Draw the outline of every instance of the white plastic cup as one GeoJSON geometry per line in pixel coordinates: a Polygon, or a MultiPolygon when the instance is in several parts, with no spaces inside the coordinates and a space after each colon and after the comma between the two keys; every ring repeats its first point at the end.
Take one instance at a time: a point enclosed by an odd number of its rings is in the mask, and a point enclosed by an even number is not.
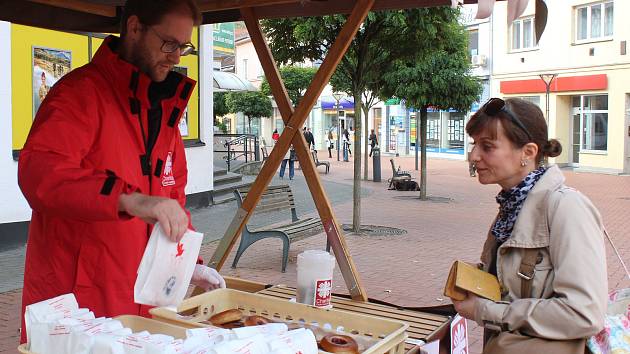
{"type": "Polygon", "coordinates": [[[333,272],[335,265],[335,259],[332,255],[325,251],[319,250],[308,250],[299,254],[297,258],[297,289],[296,298],[297,302],[303,303],[322,308],[332,308],[331,298],[332,288],[333,272]]]}

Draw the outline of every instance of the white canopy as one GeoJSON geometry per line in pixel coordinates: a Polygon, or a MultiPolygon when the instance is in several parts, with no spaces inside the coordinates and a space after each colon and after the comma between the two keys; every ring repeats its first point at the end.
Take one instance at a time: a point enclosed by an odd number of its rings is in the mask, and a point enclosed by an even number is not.
{"type": "Polygon", "coordinates": [[[218,71],[214,70],[213,73],[213,82],[214,92],[237,91],[258,91],[258,89],[254,86],[247,80],[234,74],[234,73],[218,71]]]}

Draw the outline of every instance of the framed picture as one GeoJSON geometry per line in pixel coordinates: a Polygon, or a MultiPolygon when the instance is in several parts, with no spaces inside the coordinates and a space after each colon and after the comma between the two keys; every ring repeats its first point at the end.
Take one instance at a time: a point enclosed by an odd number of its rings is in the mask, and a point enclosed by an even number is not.
{"type": "MultiPolygon", "coordinates": [[[[188,137],[189,135],[188,114],[188,108],[186,108],[180,121],[179,124],[180,133],[182,137],[188,137]]],[[[173,71],[184,75],[187,76],[188,69],[185,67],[179,67],[177,66],[173,68],[173,71]]]]}
{"type": "Polygon", "coordinates": [[[48,93],[51,87],[63,76],[71,70],[71,51],[39,47],[32,47],[33,67],[32,88],[33,86],[33,120],[42,102],[48,93]]]}

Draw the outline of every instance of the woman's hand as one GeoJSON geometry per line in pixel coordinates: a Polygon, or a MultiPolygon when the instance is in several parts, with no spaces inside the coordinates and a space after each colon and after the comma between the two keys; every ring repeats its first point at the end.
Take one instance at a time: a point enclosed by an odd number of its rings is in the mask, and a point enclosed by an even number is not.
{"type": "Polygon", "coordinates": [[[479,306],[479,302],[480,298],[477,296],[469,292],[464,300],[460,301],[452,300],[455,308],[458,313],[462,316],[468,319],[473,320],[477,306],[479,306]]]}

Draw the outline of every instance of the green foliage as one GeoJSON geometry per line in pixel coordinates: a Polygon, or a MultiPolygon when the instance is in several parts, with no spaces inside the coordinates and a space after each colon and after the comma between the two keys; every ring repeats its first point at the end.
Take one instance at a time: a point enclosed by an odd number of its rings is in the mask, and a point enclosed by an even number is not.
{"type": "Polygon", "coordinates": [[[237,112],[241,112],[250,119],[253,118],[269,117],[273,115],[273,110],[271,100],[261,92],[256,91],[254,92],[228,92],[225,98],[226,104],[230,112],[236,113],[237,112]]]}
{"type": "Polygon", "coordinates": [[[442,13],[441,25],[430,26],[436,30],[426,33],[425,50],[416,50],[413,56],[398,58],[393,64],[393,69],[383,75],[382,85],[378,90],[380,96],[384,99],[394,96],[405,100],[407,106],[418,108],[432,106],[442,109],[454,109],[465,112],[469,109],[470,105],[478,99],[482,89],[480,82],[469,74],[470,68],[467,46],[467,35],[462,26],[457,23],[457,11],[442,13]]]}
{"type": "Polygon", "coordinates": [[[229,113],[232,113],[227,106],[225,100],[226,92],[215,92],[213,95],[213,112],[215,123],[216,121],[216,117],[219,116],[223,116],[229,113]]]}
{"type": "Polygon", "coordinates": [[[224,123],[220,121],[216,121],[215,119],[215,123],[214,125],[218,127],[221,132],[225,134],[226,132],[227,134],[227,125],[224,123]]]}
{"type": "MultiPolygon", "coordinates": [[[[296,66],[282,66],[279,70],[289,96],[294,105],[297,106],[302,96],[302,92],[306,90],[310,84],[317,70],[316,68],[304,68],[296,66]]],[[[262,81],[261,90],[262,93],[268,96],[272,95],[271,89],[266,78],[262,81]]]]}

